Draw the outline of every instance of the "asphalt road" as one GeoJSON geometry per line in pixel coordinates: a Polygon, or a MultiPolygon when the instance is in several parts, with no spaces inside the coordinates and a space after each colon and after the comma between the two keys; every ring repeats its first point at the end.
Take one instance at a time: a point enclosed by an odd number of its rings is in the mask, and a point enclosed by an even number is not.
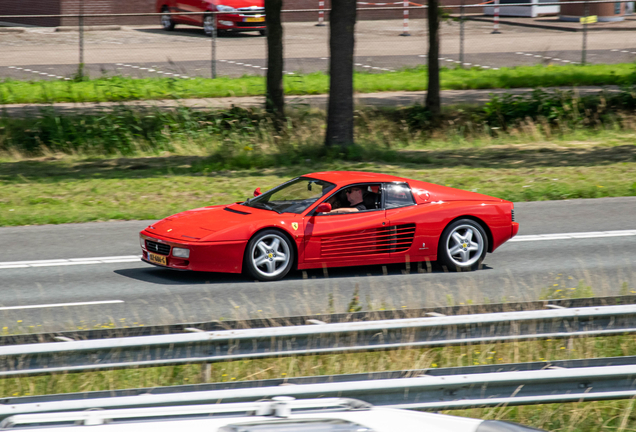
{"type": "MultiPolygon", "coordinates": [[[[282,281],[269,283],[255,282],[239,275],[188,273],[163,270],[129,258],[127,262],[98,263],[84,265],[48,264],[42,267],[2,268],[7,262],[104,257],[134,256],[140,254],[137,235],[150,221],[99,223],[0,228],[0,326],[12,329],[53,330],[110,325],[146,325],[263,316],[278,316],[345,311],[357,288],[362,309],[420,307],[471,302],[533,300],[545,295],[548,290],[577,291],[584,295],[612,295],[636,290],[636,255],[634,251],[635,235],[623,236],[509,242],[487,257],[484,269],[473,273],[453,274],[434,269],[431,273],[412,264],[409,270],[405,265],[362,267],[293,273],[282,281]],[[90,305],[85,302],[104,302],[90,305]]],[[[636,229],[636,197],[521,203],[516,204],[516,216],[521,225],[520,236],[546,234],[636,229]]]]}

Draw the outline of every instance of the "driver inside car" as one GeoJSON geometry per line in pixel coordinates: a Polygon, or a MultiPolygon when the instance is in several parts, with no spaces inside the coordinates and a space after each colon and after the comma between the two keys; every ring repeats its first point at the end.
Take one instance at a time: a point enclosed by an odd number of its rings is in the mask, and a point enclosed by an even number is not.
{"type": "Polygon", "coordinates": [[[329,213],[340,213],[355,212],[367,210],[367,208],[364,203],[363,196],[363,192],[362,187],[354,186],[345,190],[347,200],[349,201],[350,207],[346,207],[334,209],[329,213]]]}

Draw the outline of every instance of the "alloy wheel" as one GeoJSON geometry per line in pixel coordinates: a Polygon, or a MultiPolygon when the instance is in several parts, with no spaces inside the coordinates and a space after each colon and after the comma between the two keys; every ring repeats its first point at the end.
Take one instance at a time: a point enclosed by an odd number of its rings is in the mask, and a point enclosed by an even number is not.
{"type": "Polygon", "coordinates": [[[457,267],[469,267],[476,263],[480,258],[484,249],[484,239],[481,233],[473,226],[467,224],[463,224],[454,228],[450,234],[446,245],[450,259],[457,267]]]}
{"type": "Polygon", "coordinates": [[[270,234],[261,238],[255,243],[250,252],[250,256],[254,269],[261,275],[267,278],[276,277],[285,271],[290,261],[291,257],[290,249],[286,241],[280,235],[274,234],[270,234]]]}

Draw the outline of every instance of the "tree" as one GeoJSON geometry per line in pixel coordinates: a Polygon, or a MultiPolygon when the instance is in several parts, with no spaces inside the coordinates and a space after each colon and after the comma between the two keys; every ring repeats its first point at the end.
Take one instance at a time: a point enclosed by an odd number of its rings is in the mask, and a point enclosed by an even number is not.
{"type": "Polygon", "coordinates": [[[283,30],[281,20],[282,0],[265,0],[265,11],[267,26],[267,46],[268,52],[266,86],[266,110],[273,113],[281,119],[284,115],[284,100],[283,77],[283,30]]]}
{"type": "Polygon", "coordinates": [[[427,13],[428,17],[429,37],[428,68],[428,88],[426,98],[426,107],[434,120],[438,119],[441,113],[440,83],[439,68],[439,33],[440,19],[439,0],[428,0],[428,6],[427,13]]]}
{"type": "Polygon", "coordinates": [[[330,66],[329,70],[330,80],[327,127],[325,142],[326,146],[335,146],[346,147],[353,144],[354,140],[353,67],[354,63],[353,59],[355,39],[356,9],[357,4],[356,0],[332,0],[331,11],[329,15],[330,27],[330,66]]]}

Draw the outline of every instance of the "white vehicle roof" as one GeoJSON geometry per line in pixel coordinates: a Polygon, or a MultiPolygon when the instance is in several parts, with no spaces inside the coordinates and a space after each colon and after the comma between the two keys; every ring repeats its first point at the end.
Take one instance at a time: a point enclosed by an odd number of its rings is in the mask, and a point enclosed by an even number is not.
{"type": "Polygon", "coordinates": [[[278,397],[268,401],[222,404],[217,404],[81,411],[14,415],[0,422],[0,430],[21,430],[49,432],[80,432],[85,429],[94,432],[138,432],[143,431],[164,432],[385,432],[522,432],[530,430],[522,426],[500,422],[486,422],[482,420],[398,409],[378,407],[353,399],[335,398],[297,400],[289,397],[278,397]]]}

